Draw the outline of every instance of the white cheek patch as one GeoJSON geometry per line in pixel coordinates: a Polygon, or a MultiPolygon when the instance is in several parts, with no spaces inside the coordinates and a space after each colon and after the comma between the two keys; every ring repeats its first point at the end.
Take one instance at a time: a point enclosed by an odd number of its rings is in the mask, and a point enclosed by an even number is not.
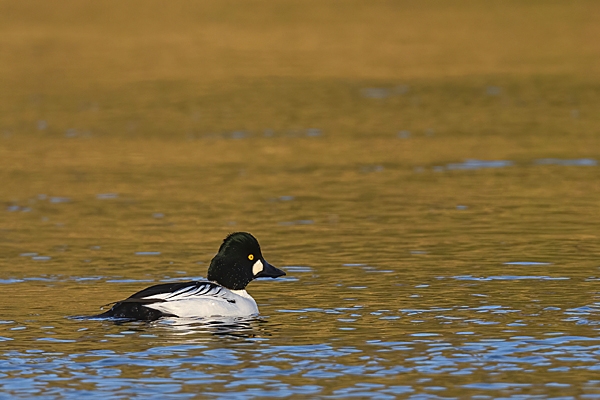
{"type": "Polygon", "coordinates": [[[254,264],[252,268],[253,275],[255,276],[261,272],[263,271],[263,262],[262,264],[261,260],[257,260],[254,264]]]}

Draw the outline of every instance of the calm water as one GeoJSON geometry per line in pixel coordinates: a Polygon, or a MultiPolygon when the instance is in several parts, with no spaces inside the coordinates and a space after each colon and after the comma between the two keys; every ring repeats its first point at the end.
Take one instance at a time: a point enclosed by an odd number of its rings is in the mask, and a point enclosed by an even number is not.
{"type": "Polygon", "coordinates": [[[493,138],[483,138],[470,148],[462,138],[438,136],[428,131],[392,134],[387,138],[341,138],[311,128],[306,135],[276,132],[202,136],[171,140],[115,139],[96,137],[48,137],[22,141],[14,137],[4,137],[5,162],[0,220],[1,254],[0,383],[3,397],[144,398],[232,397],[415,398],[518,398],[524,396],[575,398],[600,398],[600,317],[597,224],[600,167],[590,155],[549,151],[544,155],[521,148],[518,157],[469,159],[447,157],[449,145],[459,154],[496,146],[493,138]],[[262,316],[247,320],[163,320],[152,323],[125,323],[72,319],[68,316],[98,313],[101,306],[155,283],[195,279],[202,276],[225,234],[244,229],[257,235],[267,260],[288,272],[283,279],[252,282],[248,289],[258,302],[262,316]]]}

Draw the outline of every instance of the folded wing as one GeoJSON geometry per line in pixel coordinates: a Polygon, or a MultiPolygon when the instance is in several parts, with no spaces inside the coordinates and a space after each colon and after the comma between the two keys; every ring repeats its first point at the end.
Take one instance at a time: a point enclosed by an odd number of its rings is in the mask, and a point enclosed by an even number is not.
{"type": "Polygon", "coordinates": [[[190,281],[192,282],[172,283],[154,285],[134,294],[128,298],[117,302],[106,312],[94,317],[103,318],[115,318],[129,320],[143,320],[150,321],[158,319],[162,317],[175,317],[179,315],[167,311],[173,308],[161,306],[167,303],[200,299],[206,300],[211,299],[233,303],[236,301],[232,296],[231,292],[214,283],[206,281],[190,281]]]}

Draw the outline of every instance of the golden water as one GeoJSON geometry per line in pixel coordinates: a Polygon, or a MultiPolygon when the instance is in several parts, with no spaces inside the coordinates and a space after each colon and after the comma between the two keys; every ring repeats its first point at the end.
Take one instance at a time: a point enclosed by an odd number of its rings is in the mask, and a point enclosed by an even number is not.
{"type": "Polygon", "coordinates": [[[486,7],[473,1],[451,7],[442,2],[382,2],[367,9],[359,3],[316,2],[304,8],[300,4],[183,2],[180,10],[161,8],[161,2],[114,4],[109,8],[61,0],[63,13],[43,2],[1,3],[3,57],[0,105],[0,386],[5,397],[225,397],[339,397],[492,398],[531,395],[572,398],[600,396],[599,357],[598,253],[600,87],[596,77],[598,56],[593,2],[553,3],[543,7],[513,1],[486,7]],[[266,260],[288,272],[282,279],[253,281],[248,288],[259,304],[261,317],[233,324],[175,320],[123,324],[67,318],[98,313],[101,307],[154,283],[200,279],[226,233],[249,230],[260,240],[266,260]],[[563,40],[543,40],[556,30],[563,40]],[[134,10],[146,10],[128,21],[134,10]]]}

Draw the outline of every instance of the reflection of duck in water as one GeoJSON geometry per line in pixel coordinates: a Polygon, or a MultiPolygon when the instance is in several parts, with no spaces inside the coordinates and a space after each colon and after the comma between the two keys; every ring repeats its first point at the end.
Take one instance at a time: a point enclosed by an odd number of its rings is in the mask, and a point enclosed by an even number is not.
{"type": "Polygon", "coordinates": [[[258,241],[250,233],[238,232],[226,237],[219,249],[218,253],[212,260],[208,270],[208,281],[197,281],[161,284],[149,287],[121,301],[116,302],[110,310],[92,317],[97,318],[112,318],[149,321],[164,317],[209,317],[213,316],[236,317],[244,317],[259,314],[256,302],[244,289],[254,278],[265,277],[274,278],[285,275],[283,271],[271,265],[263,258],[258,241]]]}
{"type": "Polygon", "coordinates": [[[173,318],[165,317],[154,323],[152,327],[154,333],[159,332],[162,339],[167,340],[171,339],[178,343],[199,343],[211,340],[215,337],[227,339],[239,339],[271,336],[273,330],[278,328],[259,316],[251,316],[247,317],[225,317],[203,318],[173,318]]]}

